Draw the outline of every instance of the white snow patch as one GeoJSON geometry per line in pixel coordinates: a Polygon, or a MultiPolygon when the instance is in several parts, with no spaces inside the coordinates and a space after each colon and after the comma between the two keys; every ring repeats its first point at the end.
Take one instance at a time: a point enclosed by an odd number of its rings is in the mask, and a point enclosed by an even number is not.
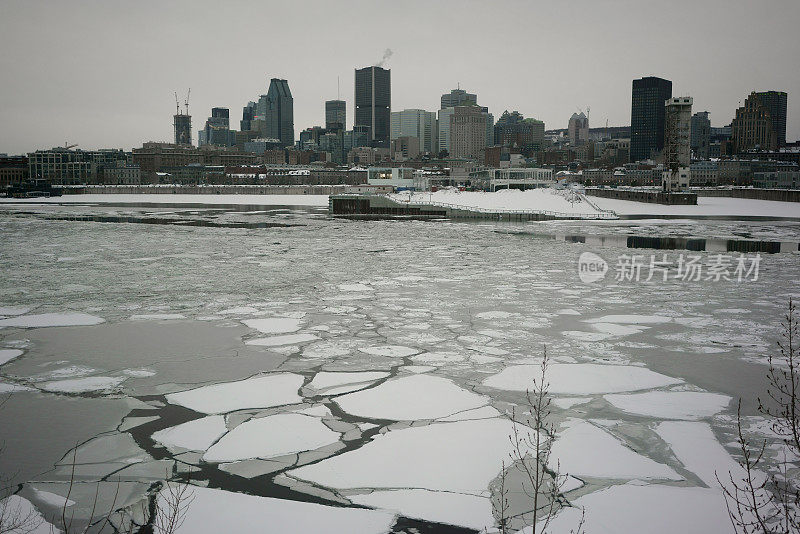
{"type": "Polygon", "coordinates": [[[389,372],[327,372],[323,371],[317,373],[309,385],[318,390],[340,385],[375,381],[389,376],[389,372]]]}
{"type": "Polygon", "coordinates": [[[297,414],[278,414],[261,418],[252,419],[243,423],[232,430],[210,448],[203,456],[204,461],[215,463],[226,462],[256,458],[268,458],[315,449],[337,442],[341,436],[327,427],[318,418],[297,414]]]}
{"type": "Polygon", "coordinates": [[[251,408],[265,408],[299,403],[303,400],[298,394],[298,389],[302,386],[304,379],[301,375],[286,373],[258,376],[239,381],[216,384],[176,393],[166,395],[167,402],[180,405],[201,413],[213,414],[251,408]]]}
{"type": "Polygon", "coordinates": [[[642,332],[646,327],[625,325],[601,322],[592,323],[592,327],[599,332],[617,336],[622,336],[634,334],[642,332]]]}
{"type": "Polygon", "coordinates": [[[47,382],[37,385],[41,389],[49,392],[70,393],[81,393],[109,391],[120,385],[127,377],[92,376],[88,377],[47,382]]]}
{"type": "Polygon", "coordinates": [[[36,500],[37,500],[50,506],[59,508],[68,507],[74,505],[76,502],[54,493],[36,489],[32,487],[31,490],[36,500]]]}
{"type": "Polygon", "coordinates": [[[0,307],[0,315],[5,316],[15,316],[24,314],[29,312],[31,308],[25,307],[0,307]]]}

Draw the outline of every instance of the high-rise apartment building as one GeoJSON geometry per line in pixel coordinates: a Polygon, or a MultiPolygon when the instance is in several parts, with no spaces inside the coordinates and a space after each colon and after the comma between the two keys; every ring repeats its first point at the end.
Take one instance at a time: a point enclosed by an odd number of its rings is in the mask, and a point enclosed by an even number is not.
{"type": "Polygon", "coordinates": [[[460,89],[453,89],[450,93],[446,93],[441,96],[441,109],[443,109],[463,105],[477,105],[477,95],[469,93],[460,89]]]}
{"type": "Polygon", "coordinates": [[[657,155],[664,148],[665,108],[665,102],[672,97],[672,81],[655,77],[646,77],[633,80],[632,87],[631,135],[630,158],[632,162],[649,159],[657,155]]]}
{"type": "Polygon", "coordinates": [[[571,146],[576,146],[584,144],[588,141],[589,133],[589,124],[588,117],[582,112],[578,113],[573,113],[568,124],[568,134],[571,146]]]}
{"type": "Polygon", "coordinates": [[[665,101],[665,126],[663,154],[664,158],[664,169],[662,177],[662,183],[665,191],[679,190],[688,188],[690,183],[691,145],[691,110],[693,101],[692,97],[675,97],[665,101]]]}
{"type": "Polygon", "coordinates": [[[274,78],[270,80],[270,85],[266,95],[262,95],[257,105],[257,118],[263,121],[259,123],[262,137],[266,138],[277,139],[281,142],[282,146],[294,146],[293,99],[287,80],[274,78]]]}
{"type": "Polygon", "coordinates": [[[694,159],[705,160],[709,159],[709,149],[711,133],[711,127],[708,111],[704,111],[693,114],[691,118],[691,149],[694,159]]]}
{"type": "Polygon", "coordinates": [[[757,149],[770,151],[778,149],[778,133],[775,129],[775,121],[769,109],[764,103],[759,93],[753,92],[746,99],[744,105],[736,110],[736,114],[731,125],[731,140],[734,153],[741,153],[751,149],[757,149]]]}
{"type": "Polygon", "coordinates": [[[756,92],[762,105],[767,109],[770,115],[773,129],[777,137],[777,148],[786,146],[786,128],[787,106],[787,93],[778,91],[756,92]]]}
{"type": "Polygon", "coordinates": [[[419,145],[418,150],[423,153],[439,153],[438,131],[436,113],[418,109],[408,109],[391,113],[391,128],[390,139],[395,140],[401,137],[416,137],[419,141],[419,145]]]}
{"type": "Polygon", "coordinates": [[[388,148],[390,139],[391,83],[390,70],[375,66],[355,70],[355,126],[370,126],[371,144],[375,147],[388,148]]]}
{"type": "Polygon", "coordinates": [[[477,106],[456,106],[450,117],[450,156],[454,158],[465,158],[480,161],[484,161],[484,151],[486,147],[486,137],[488,114],[485,109],[477,106]]]}
{"type": "Polygon", "coordinates": [[[346,130],[346,102],[342,100],[336,100],[329,100],[325,102],[325,128],[330,131],[346,130]]]}

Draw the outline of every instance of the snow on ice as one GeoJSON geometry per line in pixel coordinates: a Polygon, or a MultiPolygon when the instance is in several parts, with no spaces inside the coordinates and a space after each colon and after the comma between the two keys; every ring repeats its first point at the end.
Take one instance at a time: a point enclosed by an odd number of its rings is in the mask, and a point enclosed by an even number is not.
{"type": "Polygon", "coordinates": [[[289,373],[256,376],[244,380],[211,385],[166,395],[167,401],[173,404],[177,404],[201,413],[212,414],[224,413],[249,408],[262,408],[299,403],[303,400],[297,393],[304,380],[302,376],[289,373]]]}

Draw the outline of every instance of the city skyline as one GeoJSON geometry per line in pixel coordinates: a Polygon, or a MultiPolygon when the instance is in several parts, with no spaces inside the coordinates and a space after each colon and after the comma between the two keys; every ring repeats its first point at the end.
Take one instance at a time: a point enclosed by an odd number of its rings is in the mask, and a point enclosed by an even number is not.
{"type": "MultiPolygon", "coordinates": [[[[354,121],[353,71],[379,62],[386,48],[394,51],[385,66],[392,71],[392,110],[415,109],[437,111],[441,95],[457,87],[478,95],[479,102],[498,118],[506,108],[545,122],[547,129],[566,128],[571,114],[591,106],[590,127],[630,124],[631,79],[653,75],[673,81],[673,96],[693,96],[696,110],[709,110],[712,126],[728,125],[751,91],[788,91],[787,141],[800,139],[800,102],[791,92],[800,85],[800,75],[781,61],[763,62],[763,56],[792,58],[800,48],[790,29],[800,10],[794,2],[709,2],[691,6],[691,14],[625,1],[560,5],[507,2],[490,6],[467,2],[461,10],[449,9],[447,4],[388,6],[377,15],[359,8],[358,2],[335,7],[313,2],[301,9],[281,5],[269,7],[269,14],[283,21],[270,35],[269,41],[286,45],[263,52],[263,37],[252,35],[258,15],[220,26],[210,3],[198,2],[159,6],[158,17],[151,17],[158,4],[146,1],[134,7],[89,3],[73,4],[0,2],[0,47],[9,52],[0,59],[5,81],[0,91],[0,152],[19,153],[76,143],[83,148],[120,147],[128,149],[147,141],[167,141],[173,138],[174,91],[183,94],[192,87],[189,111],[193,118],[193,139],[213,106],[231,109],[231,125],[239,124],[242,108],[256,95],[266,93],[271,78],[287,79],[293,91],[295,139],[304,128],[325,125],[324,102],[338,98],[347,102],[348,129],[354,121]],[[343,32],[322,32],[319,39],[307,39],[324,19],[327,28],[346,23],[350,11],[361,13],[359,38],[343,32]],[[440,34],[450,43],[438,49],[420,45],[440,34]],[[415,24],[415,39],[386,30],[415,24]],[[744,32],[769,36],[763,43],[736,38],[744,32]],[[219,32],[211,45],[195,38],[214,28],[219,32]],[[583,39],[565,38],[576,24],[583,26],[583,39]],[[494,39],[489,20],[506,38],[494,39]],[[317,58],[323,48],[327,53],[325,62],[317,58]],[[188,51],[181,43],[188,38],[192,45],[188,51]],[[331,54],[325,41],[336,41],[331,54]],[[761,16],[749,16],[755,5],[761,16]],[[669,53],[652,54],[669,46],[669,53]]],[[[226,5],[231,13],[266,13],[267,7],[242,1],[226,5]]]]}

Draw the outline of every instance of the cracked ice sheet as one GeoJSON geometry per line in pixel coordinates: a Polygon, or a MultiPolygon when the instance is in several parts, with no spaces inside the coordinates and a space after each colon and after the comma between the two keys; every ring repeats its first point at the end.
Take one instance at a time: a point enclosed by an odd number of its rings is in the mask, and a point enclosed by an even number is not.
{"type": "Polygon", "coordinates": [[[69,313],[49,313],[33,315],[24,315],[0,320],[0,327],[16,327],[27,328],[50,327],[77,326],[89,326],[104,323],[106,319],[83,313],[69,313]]]}
{"type": "Polygon", "coordinates": [[[594,323],[610,323],[633,324],[641,325],[646,324],[658,324],[671,322],[674,318],[656,315],[632,315],[606,315],[598,318],[586,319],[585,322],[594,323]]]}
{"type": "Polygon", "coordinates": [[[576,419],[570,419],[559,430],[557,439],[552,443],[550,462],[551,467],[560,466],[561,472],[573,475],[617,479],[651,479],[684,480],[681,476],[668,466],[654,461],[635,452],[609,433],[588,422],[576,419]]]}
{"type": "Polygon", "coordinates": [[[386,372],[327,372],[323,371],[316,374],[309,385],[318,390],[341,385],[375,381],[384,378],[388,377],[390,373],[386,372]]]}
{"type": "MultiPolygon", "coordinates": [[[[557,364],[550,364],[547,369],[547,378],[550,394],[563,394],[582,395],[631,391],[661,387],[681,383],[681,379],[660,374],[643,367],[624,365],[600,364],[557,364]]],[[[518,365],[505,368],[502,372],[484,379],[483,384],[488,387],[516,391],[525,391],[532,388],[534,379],[540,379],[541,369],[539,365],[518,365]]]]}
{"type": "Polygon", "coordinates": [[[489,401],[487,397],[470,392],[456,385],[448,379],[421,374],[408,376],[389,381],[370,389],[336,398],[335,402],[346,412],[353,415],[369,418],[403,420],[434,419],[448,416],[455,413],[487,405],[489,401]]]}
{"type": "Polygon", "coordinates": [[[252,419],[243,423],[232,430],[210,448],[203,456],[204,461],[213,463],[228,462],[257,458],[267,459],[293,453],[314,450],[339,441],[340,434],[331,430],[315,417],[298,414],[279,414],[260,418],[252,419]]]}
{"type": "Polygon", "coordinates": [[[298,390],[302,385],[305,379],[300,375],[289,373],[274,374],[252,377],[244,380],[211,385],[166,395],[167,401],[173,404],[177,404],[201,413],[212,414],[225,413],[237,410],[252,408],[262,408],[301,403],[302,399],[298,394],[298,390]]]}
{"type": "Polygon", "coordinates": [[[127,377],[92,376],[94,377],[89,377],[47,382],[38,385],[39,388],[45,391],[63,393],[73,393],[104,392],[110,391],[120,385],[127,377]]]}
{"type": "MultiPolygon", "coordinates": [[[[487,419],[481,420],[441,423],[390,431],[385,434],[379,434],[360,448],[286,473],[295,478],[338,489],[353,488],[414,488],[488,496],[488,485],[500,472],[502,463],[513,450],[509,437],[513,433],[514,423],[506,419],[487,419]]],[[[526,427],[517,425],[521,432],[531,431],[526,427]]]]}
{"type": "Polygon", "coordinates": [[[375,356],[394,357],[401,358],[417,354],[422,351],[409,347],[396,345],[386,345],[384,346],[374,346],[357,349],[361,352],[375,356]]]}
{"type": "Polygon", "coordinates": [[[266,318],[250,319],[242,321],[246,326],[267,334],[279,334],[295,332],[300,329],[302,319],[292,318],[274,317],[272,318],[266,318]]]}
{"type": "MultiPolygon", "coordinates": [[[[581,517],[581,508],[586,510],[584,531],[594,534],[638,534],[645,531],[649,534],[673,534],[678,532],[688,534],[733,533],[722,493],[717,490],[693,487],[682,487],[659,485],[637,485],[630,483],[624,485],[612,486],[584,496],[572,502],[575,507],[562,509],[554,518],[549,527],[550,532],[567,532],[577,527],[581,517]]],[[[519,534],[531,534],[532,528],[527,526],[519,534]]]]}
{"type": "Polygon", "coordinates": [[[152,435],[152,439],[171,449],[179,448],[197,451],[204,451],[226,433],[227,429],[224,417],[220,415],[213,415],[194,420],[156,432],[152,435]]]}
{"type": "Polygon", "coordinates": [[[728,407],[731,397],[715,393],[683,391],[677,392],[653,391],[635,394],[614,394],[604,395],[605,399],[618,409],[628,413],[662,419],[683,419],[694,420],[712,416],[728,407]]]}
{"type": "MultiPolygon", "coordinates": [[[[395,514],[382,511],[326,506],[318,504],[249,495],[193,486],[191,492],[193,499],[187,511],[183,522],[176,530],[176,534],[196,534],[226,532],[252,532],[256,525],[261,525],[270,532],[286,534],[306,534],[312,532],[324,532],[328,534],[381,534],[388,532],[395,520],[395,514]]],[[[166,505],[162,498],[160,505],[166,505]]]]}
{"type": "MultiPolygon", "coordinates": [[[[656,433],[669,445],[678,459],[687,469],[695,474],[709,487],[718,487],[717,474],[722,481],[729,480],[728,473],[731,473],[735,480],[742,480],[746,475],[743,469],[723,447],[717,440],[708,424],[700,422],[671,421],[660,423],[656,428],[656,433]]],[[[756,472],[757,483],[763,482],[760,473],[756,472]]]]}
{"type": "Polygon", "coordinates": [[[400,489],[402,490],[376,491],[369,494],[347,496],[349,500],[356,504],[396,511],[406,517],[439,523],[460,526],[480,531],[494,527],[495,523],[490,500],[484,497],[437,491],[430,491],[422,489],[400,489]]]}

